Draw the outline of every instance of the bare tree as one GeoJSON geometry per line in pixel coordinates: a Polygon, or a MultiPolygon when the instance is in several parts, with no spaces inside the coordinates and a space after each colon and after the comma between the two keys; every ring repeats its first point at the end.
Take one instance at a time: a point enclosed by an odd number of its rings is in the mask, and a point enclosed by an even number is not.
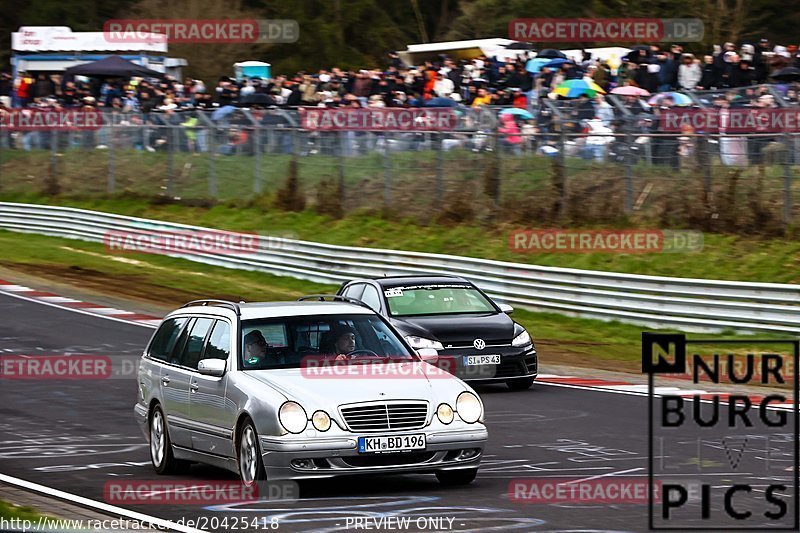
{"type": "MultiPolygon", "coordinates": [[[[260,43],[177,43],[168,45],[169,56],[186,58],[189,64],[186,74],[209,82],[222,75],[232,75],[234,62],[246,60],[257,60],[265,57],[271,45],[260,43]]],[[[190,2],[179,0],[142,0],[131,8],[127,17],[137,19],[180,19],[221,20],[244,19],[254,20],[258,18],[255,14],[243,8],[241,0],[194,0],[190,2]]]]}

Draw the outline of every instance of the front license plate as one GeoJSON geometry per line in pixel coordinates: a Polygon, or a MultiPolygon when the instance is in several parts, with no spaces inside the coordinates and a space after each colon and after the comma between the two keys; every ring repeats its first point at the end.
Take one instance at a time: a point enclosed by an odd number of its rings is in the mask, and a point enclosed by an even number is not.
{"type": "Polygon", "coordinates": [[[422,450],[426,449],[426,441],[424,433],[414,435],[392,436],[359,437],[358,442],[358,449],[360,453],[386,453],[422,450]]]}
{"type": "Polygon", "coordinates": [[[491,364],[496,365],[501,363],[501,355],[473,355],[471,356],[464,356],[464,365],[467,366],[487,365],[491,364]]]}

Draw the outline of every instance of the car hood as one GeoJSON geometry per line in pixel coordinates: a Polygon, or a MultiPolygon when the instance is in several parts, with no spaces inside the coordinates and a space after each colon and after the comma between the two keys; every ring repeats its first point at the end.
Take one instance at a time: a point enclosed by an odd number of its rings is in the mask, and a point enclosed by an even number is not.
{"type": "Polygon", "coordinates": [[[488,313],[484,314],[466,314],[413,317],[392,317],[392,323],[405,334],[416,335],[441,341],[445,346],[449,343],[471,343],[475,339],[480,338],[488,342],[509,342],[514,338],[515,326],[513,320],[504,313],[488,313]]]}
{"type": "Polygon", "coordinates": [[[377,369],[370,372],[357,365],[336,368],[335,372],[322,369],[282,369],[247,371],[249,376],[278,391],[289,399],[300,403],[311,415],[311,410],[324,409],[330,413],[337,405],[371,401],[394,400],[428,400],[436,407],[438,401],[454,402],[459,393],[469,389],[464,383],[447,372],[423,362],[389,363],[380,366],[384,373],[380,375],[377,369]]]}

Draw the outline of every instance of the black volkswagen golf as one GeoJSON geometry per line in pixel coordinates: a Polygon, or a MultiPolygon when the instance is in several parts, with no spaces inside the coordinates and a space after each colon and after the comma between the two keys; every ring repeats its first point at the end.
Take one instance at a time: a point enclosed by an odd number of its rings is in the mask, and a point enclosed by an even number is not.
{"type": "Polygon", "coordinates": [[[434,276],[403,276],[353,280],[345,282],[338,291],[338,295],[359,300],[377,312],[387,317],[414,349],[435,349],[439,355],[439,366],[447,369],[464,380],[474,382],[504,382],[513,390],[523,390],[531,387],[538,373],[537,351],[528,332],[508,316],[514,310],[509,306],[496,304],[482,291],[466,279],[453,276],[438,275],[434,276]]]}

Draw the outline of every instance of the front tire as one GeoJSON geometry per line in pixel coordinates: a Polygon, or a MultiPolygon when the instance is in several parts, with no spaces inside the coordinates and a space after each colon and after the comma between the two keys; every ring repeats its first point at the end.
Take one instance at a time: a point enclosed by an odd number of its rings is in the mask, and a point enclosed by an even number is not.
{"type": "Polygon", "coordinates": [[[436,477],[441,484],[447,486],[467,485],[473,482],[476,477],[478,471],[477,467],[472,469],[448,470],[440,470],[435,472],[436,477]]]}
{"type": "Polygon", "coordinates": [[[266,475],[260,450],[258,443],[258,436],[252,421],[248,419],[243,425],[238,438],[238,458],[239,472],[242,483],[248,487],[266,479],[266,475]]]}
{"type": "Polygon", "coordinates": [[[175,459],[164,414],[159,404],[153,410],[151,414],[149,423],[150,429],[150,452],[152,465],[157,474],[164,475],[185,472],[189,466],[188,462],[175,459]]]}
{"type": "Polygon", "coordinates": [[[506,383],[509,389],[514,391],[518,391],[527,390],[531,388],[534,383],[534,377],[529,377],[527,378],[519,378],[507,380],[506,383]]]}

